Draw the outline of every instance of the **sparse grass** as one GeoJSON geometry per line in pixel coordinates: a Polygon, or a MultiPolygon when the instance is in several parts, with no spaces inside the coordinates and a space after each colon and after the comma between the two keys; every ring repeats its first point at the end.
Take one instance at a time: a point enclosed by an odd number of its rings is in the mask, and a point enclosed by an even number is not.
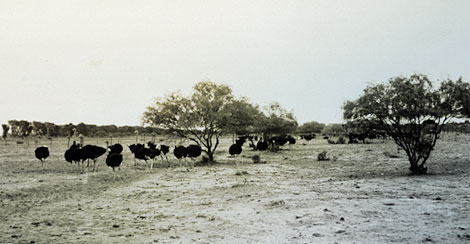
{"type": "MultiPolygon", "coordinates": [[[[105,166],[103,157],[98,160],[99,172],[79,171],[62,159],[67,142],[52,142],[51,155],[42,172],[39,161],[34,158],[34,146],[16,145],[0,146],[0,182],[1,186],[0,243],[44,242],[53,238],[52,242],[62,243],[77,242],[83,243],[122,242],[140,243],[158,239],[163,243],[171,243],[177,236],[178,242],[187,243],[200,241],[209,243],[238,242],[249,239],[255,242],[262,242],[263,231],[253,227],[255,222],[262,226],[271,226],[269,231],[290,230],[295,227],[303,236],[302,242],[313,243],[317,241],[309,227],[321,222],[325,229],[319,228],[313,232],[337,242],[345,241],[329,230],[337,228],[339,216],[347,220],[340,223],[347,228],[358,227],[355,236],[350,236],[352,242],[372,238],[371,242],[380,243],[394,242],[386,234],[388,230],[397,233],[420,233],[418,227],[410,229],[395,225],[381,225],[395,221],[411,226],[423,218],[421,205],[429,201],[436,212],[459,217],[443,218],[438,214],[425,216],[431,231],[455,237],[449,239],[450,244],[462,241],[463,233],[456,233],[440,226],[458,226],[468,222],[468,209],[461,198],[468,195],[464,182],[468,182],[470,152],[468,148],[470,136],[459,136],[456,141],[444,137],[437,145],[428,163],[431,175],[410,177],[408,171],[409,164],[402,151],[395,153],[396,147],[392,142],[364,144],[329,144],[324,140],[301,141],[285,150],[261,152],[251,150],[246,146],[239,158],[229,158],[227,151],[232,140],[224,138],[215,156],[218,163],[196,168],[190,172],[181,172],[175,167],[164,167],[155,169],[151,172],[133,166],[134,160],[126,147],[124,154],[124,161],[121,171],[116,171],[116,182],[112,170],[105,166]],[[332,160],[326,163],[318,162],[317,156],[323,153],[332,160]],[[382,214],[380,218],[376,218],[372,208],[376,208],[382,214]],[[257,156],[263,159],[267,164],[254,163],[257,156]],[[236,160],[242,161],[246,164],[236,168],[236,160]],[[305,212],[311,214],[308,218],[303,218],[305,212]],[[222,236],[219,232],[229,233],[222,236]],[[321,211],[328,208],[328,212],[321,211]]],[[[288,232],[278,236],[283,243],[296,242],[288,232]]],[[[170,155],[170,163],[177,166],[177,161],[170,155]]]]}

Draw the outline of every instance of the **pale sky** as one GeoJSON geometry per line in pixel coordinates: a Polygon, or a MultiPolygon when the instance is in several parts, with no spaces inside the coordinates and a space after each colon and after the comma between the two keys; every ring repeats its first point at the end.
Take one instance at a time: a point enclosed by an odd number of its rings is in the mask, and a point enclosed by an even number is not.
{"type": "Polygon", "coordinates": [[[425,73],[433,80],[462,77],[470,82],[470,1],[405,0],[401,1],[378,0],[310,1],[241,0],[227,1],[221,0],[103,1],[43,1],[0,0],[0,124],[12,119],[19,119],[54,122],[58,124],[83,122],[93,124],[139,125],[145,108],[152,104],[154,98],[179,90],[189,95],[195,83],[206,80],[229,85],[236,96],[247,96],[255,103],[264,105],[277,100],[286,110],[293,111],[300,124],[313,120],[325,123],[342,122],[342,105],[344,101],[357,98],[368,83],[386,82],[391,76],[425,73]]]}

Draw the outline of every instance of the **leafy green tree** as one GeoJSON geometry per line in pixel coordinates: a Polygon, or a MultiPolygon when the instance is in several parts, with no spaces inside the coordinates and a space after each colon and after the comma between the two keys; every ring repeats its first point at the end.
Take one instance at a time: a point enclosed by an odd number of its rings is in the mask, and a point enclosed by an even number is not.
{"type": "Polygon", "coordinates": [[[395,77],[390,79],[388,83],[368,86],[361,97],[354,101],[348,101],[343,105],[344,112],[343,117],[348,121],[356,121],[373,123],[379,125],[394,141],[400,147],[406,152],[410,165],[410,171],[414,174],[424,174],[428,171],[425,164],[435,146],[438,137],[444,125],[454,118],[465,116],[469,110],[467,104],[470,91],[469,84],[464,82],[460,79],[456,82],[449,80],[443,81],[438,89],[433,88],[432,82],[424,75],[416,74],[409,77],[395,77]]]}
{"type": "Polygon", "coordinates": [[[251,120],[251,116],[244,111],[251,111],[244,106],[246,101],[234,99],[231,89],[225,85],[221,85],[208,81],[204,81],[196,84],[193,88],[194,92],[191,96],[185,97],[178,93],[172,93],[162,98],[158,98],[155,103],[147,108],[143,115],[143,123],[149,125],[172,130],[200,145],[208,157],[209,162],[214,162],[214,154],[220,142],[220,136],[225,133],[232,132],[243,125],[247,125],[246,122],[251,120]]]}

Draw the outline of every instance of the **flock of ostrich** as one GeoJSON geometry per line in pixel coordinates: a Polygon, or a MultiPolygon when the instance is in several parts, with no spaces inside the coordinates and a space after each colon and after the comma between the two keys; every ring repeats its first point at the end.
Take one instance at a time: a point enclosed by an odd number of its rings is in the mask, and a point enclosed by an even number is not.
{"type": "MultiPolygon", "coordinates": [[[[116,168],[120,169],[123,159],[123,146],[119,143],[111,145],[107,145],[107,148],[94,145],[82,145],[73,141],[72,145],[65,151],[64,156],[65,160],[71,164],[75,164],[82,170],[86,167],[91,167],[92,172],[96,170],[96,160],[107,153],[105,163],[115,171],[116,168]],[[89,164],[91,159],[92,165],[89,164]],[[87,162],[85,167],[85,161],[87,162]]],[[[148,170],[152,170],[159,156],[162,162],[166,159],[168,163],[168,155],[170,151],[170,147],[163,144],[159,144],[149,141],[146,145],[139,143],[128,145],[130,151],[134,157],[134,166],[136,166],[138,160],[144,161],[148,170]]],[[[250,141],[249,145],[253,150],[264,151],[273,146],[281,146],[287,144],[296,144],[296,139],[288,134],[287,136],[278,136],[272,137],[268,140],[262,140],[261,138],[250,136],[239,136],[235,141],[235,143],[230,146],[228,151],[231,156],[236,156],[242,153],[242,148],[245,142],[250,141]],[[257,143],[254,143],[253,139],[257,140],[257,143]]],[[[194,160],[200,156],[203,151],[200,145],[192,144],[188,146],[179,145],[174,147],[173,154],[179,162],[179,166],[183,172],[183,162],[187,172],[194,167],[194,160]],[[186,158],[191,158],[189,164],[186,158]]],[[[44,163],[50,154],[46,145],[35,148],[35,157],[41,161],[41,167],[44,168],[44,163]]],[[[313,139],[308,136],[306,140],[313,139]]]]}

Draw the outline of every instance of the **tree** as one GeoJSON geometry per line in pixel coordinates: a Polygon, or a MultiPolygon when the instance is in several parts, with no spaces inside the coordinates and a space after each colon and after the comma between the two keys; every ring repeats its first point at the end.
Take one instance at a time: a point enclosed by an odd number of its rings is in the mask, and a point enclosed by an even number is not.
{"type": "Polygon", "coordinates": [[[228,131],[240,135],[244,135],[258,132],[257,123],[264,118],[262,113],[258,105],[253,104],[249,102],[248,98],[243,97],[239,99],[233,99],[229,106],[225,106],[225,112],[230,116],[224,117],[228,120],[224,123],[228,126],[228,131]]]}
{"type": "Polygon", "coordinates": [[[44,122],[44,126],[46,127],[46,134],[48,137],[57,136],[59,135],[56,132],[55,128],[56,126],[59,127],[53,123],[49,122],[44,122]]]}
{"type": "Polygon", "coordinates": [[[34,121],[31,123],[33,128],[33,133],[38,136],[42,136],[47,134],[47,128],[45,124],[41,122],[35,121],[34,121]]]}
{"type": "Polygon", "coordinates": [[[234,99],[231,89],[225,85],[221,85],[208,81],[204,81],[196,84],[193,88],[194,92],[191,96],[185,97],[176,92],[170,94],[162,98],[157,98],[156,102],[145,111],[143,115],[143,123],[153,126],[169,129],[176,132],[181,136],[185,137],[201,146],[208,157],[209,162],[214,162],[214,153],[218,146],[220,136],[225,133],[234,131],[242,125],[247,125],[245,121],[251,121],[251,116],[247,111],[251,111],[242,106],[246,101],[234,99]],[[244,109],[236,109],[241,106],[244,109]]]}
{"type": "Polygon", "coordinates": [[[18,135],[24,137],[26,137],[30,135],[33,129],[33,127],[31,123],[25,120],[21,120],[17,122],[17,125],[19,133],[18,135]]]}
{"type": "Polygon", "coordinates": [[[2,131],[3,129],[2,137],[5,141],[7,136],[7,135],[10,128],[7,124],[2,124],[2,131]]]}
{"type": "Polygon", "coordinates": [[[11,131],[11,135],[14,137],[16,137],[20,135],[19,121],[15,120],[9,120],[8,123],[9,126],[11,131]]]}
{"type": "Polygon", "coordinates": [[[298,127],[298,132],[303,133],[321,133],[322,130],[325,126],[325,124],[314,121],[309,121],[311,122],[307,122],[298,127]]]}
{"type": "Polygon", "coordinates": [[[424,174],[428,171],[425,164],[435,146],[438,136],[442,130],[443,126],[454,118],[463,116],[469,109],[465,104],[468,100],[468,95],[470,91],[469,84],[464,82],[460,79],[456,82],[449,80],[443,81],[438,89],[434,89],[431,82],[425,75],[417,74],[408,77],[395,77],[390,79],[388,83],[368,86],[361,97],[354,101],[347,101],[344,105],[344,120],[365,122],[378,125],[382,129],[393,139],[395,143],[405,151],[411,166],[410,171],[414,174],[424,174]]]}
{"type": "Polygon", "coordinates": [[[321,130],[322,134],[331,135],[329,136],[334,136],[343,135],[345,132],[344,128],[342,124],[328,124],[321,130]]]}
{"type": "Polygon", "coordinates": [[[276,134],[280,135],[284,135],[292,132],[297,129],[298,124],[293,113],[288,111],[281,107],[279,103],[273,101],[269,106],[265,107],[264,115],[261,115],[257,121],[257,127],[264,135],[265,139],[270,136],[276,134]]]}

